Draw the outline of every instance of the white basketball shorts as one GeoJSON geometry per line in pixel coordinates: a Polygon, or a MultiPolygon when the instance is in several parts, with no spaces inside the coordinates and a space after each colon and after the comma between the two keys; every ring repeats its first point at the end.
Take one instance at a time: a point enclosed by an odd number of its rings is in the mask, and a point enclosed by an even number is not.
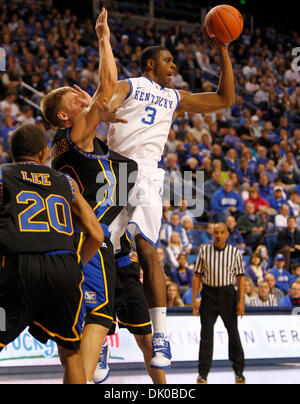
{"type": "Polygon", "coordinates": [[[157,248],[159,243],[162,220],[163,198],[163,187],[165,171],[149,164],[149,165],[139,166],[137,178],[136,182],[129,196],[128,204],[109,227],[111,234],[111,240],[114,246],[115,251],[120,250],[120,239],[127,229],[133,245],[135,249],[135,238],[139,233],[150,243],[157,248]]]}

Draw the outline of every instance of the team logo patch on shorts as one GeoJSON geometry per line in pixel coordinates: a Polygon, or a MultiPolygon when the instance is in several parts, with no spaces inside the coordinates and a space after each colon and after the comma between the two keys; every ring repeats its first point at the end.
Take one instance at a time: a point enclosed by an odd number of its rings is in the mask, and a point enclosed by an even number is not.
{"type": "Polygon", "coordinates": [[[97,304],[96,297],[96,292],[92,292],[86,291],[85,294],[85,302],[91,304],[97,304]]]}

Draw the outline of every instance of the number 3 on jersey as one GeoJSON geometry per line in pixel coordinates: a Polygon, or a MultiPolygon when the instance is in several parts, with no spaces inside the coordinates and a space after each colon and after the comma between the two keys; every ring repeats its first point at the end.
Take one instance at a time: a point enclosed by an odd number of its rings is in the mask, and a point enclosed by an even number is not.
{"type": "Polygon", "coordinates": [[[28,207],[19,214],[19,227],[21,232],[49,232],[50,230],[49,224],[55,230],[60,233],[71,235],[73,234],[73,227],[69,203],[62,197],[57,195],[51,195],[45,200],[36,192],[21,191],[16,198],[18,204],[31,205],[28,207]],[[33,219],[38,215],[45,210],[47,211],[48,221],[34,221],[33,219]],[[60,206],[63,217],[63,220],[60,219],[58,209],[60,206]]]}
{"type": "Polygon", "coordinates": [[[146,118],[143,118],[142,121],[144,124],[151,125],[153,124],[156,116],[157,111],[156,109],[151,107],[148,107],[144,110],[147,112],[149,112],[146,118]]]}

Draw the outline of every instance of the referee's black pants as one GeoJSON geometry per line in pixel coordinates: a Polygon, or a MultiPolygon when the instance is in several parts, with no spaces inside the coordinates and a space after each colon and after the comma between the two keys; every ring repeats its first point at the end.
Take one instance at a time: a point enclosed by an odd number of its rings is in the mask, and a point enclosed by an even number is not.
{"type": "Polygon", "coordinates": [[[243,373],[244,369],[244,353],[238,329],[238,320],[236,310],[238,297],[234,286],[222,287],[214,288],[204,285],[201,295],[202,299],[200,308],[201,328],[201,336],[199,358],[199,375],[206,378],[211,368],[213,355],[214,333],[214,326],[217,320],[218,316],[221,316],[228,333],[229,339],[229,358],[233,364],[234,373],[243,373]]]}

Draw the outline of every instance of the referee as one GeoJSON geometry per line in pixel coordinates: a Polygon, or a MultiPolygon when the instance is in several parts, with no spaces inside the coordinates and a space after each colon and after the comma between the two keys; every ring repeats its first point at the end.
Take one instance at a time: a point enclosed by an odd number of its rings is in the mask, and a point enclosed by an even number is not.
{"type": "Polygon", "coordinates": [[[229,233],[226,225],[222,223],[217,223],[214,228],[214,244],[204,246],[200,251],[195,267],[195,275],[193,281],[193,315],[199,316],[199,305],[197,305],[197,297],[200,291],[202,285],[200,314],[201,320],[201,337],[199,357],[199,376],[197,380],[197,384],[207,384],[207,377],[211,367],[213,355],[214,326],[219,315],[221,317],[228,332],[229,340],[229,359],[232,361],[236,384],[245,384],[245,379],[243,375],[244,367],[244,353],[241,342],[238,329],[238,316],[244,317],[245,311],[245,293],[244,278],[245,272],[242,257],[238,249],[226,243],[229,233]],[[238,278],[238,294],[234,286],[238,278]]]}

